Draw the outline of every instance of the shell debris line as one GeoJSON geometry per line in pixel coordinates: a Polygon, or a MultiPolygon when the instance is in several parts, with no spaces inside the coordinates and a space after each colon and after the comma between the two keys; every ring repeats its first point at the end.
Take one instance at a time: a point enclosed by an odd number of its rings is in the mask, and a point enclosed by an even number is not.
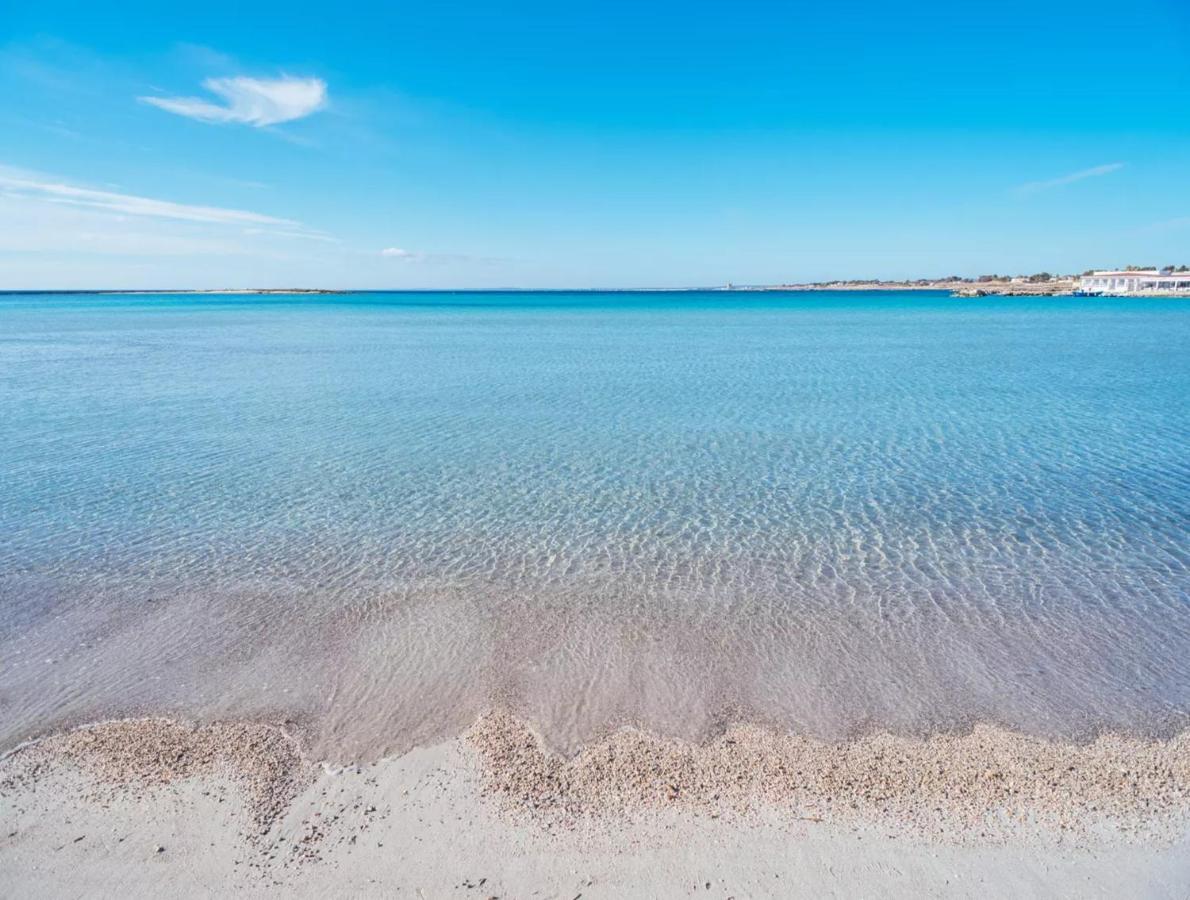
{"type": "Polygon", "coordinates": [[[1037,739],[981,724],[967,734],[939,735],[924,739],[877,734],[837,743],[778,733],[761,727],[737,724],[709,743],[693,745],[624,728],[567,759],[552,752],[528,725],[504,711],[484,716],[471,730],[468,738],[482,758],[486,792],[498,798],[503,807],[549,823],[682,804],[710,815],[745,814],[765,807],[791,811],[799,819],[838,822],[876,821],[934,833],[976,830],[990,838],[1001,824],[1031,822],[1077,833],[1106,822],[1124,829],[1158,830],[1190,818],[1190,734],[1184,732],[1168,741],[1151,741],[1119,735],[1105,735],[1083,745],[1037,739]]]}
{"type": "MultiPolygon", "coordinates": [[[[1190,731],[1162,741],[1108,733],[1083,744],[1044,740],[980,724],[967,733],[916,738],[880,733],[832,743],[747,724],[733,725],[707,743],[692,744],[625,727],[567,757],[554,752],[527,722],[501,709],[481,715],[463,738],[479,759],[484,794],[509,816],[529,818],[548,827],[574,825],[581,819],[611,821],[666,808],[725,818],[769,811],[798,820],[853,825],[874,824],[930,834],[998,838],[1030,823],[1080,835],[1106,823],[1117,833],[1165,838],[1190,821],[1190,731]]],[[[65,769],[86,773],[96,788],[92,799],[102,800],[116,792],[146,790],[197,777],[221,777],[242,790],[253,825],[249,836],[265,834],[317,775],[295,739],[276,725],[238,721],[196,725],[161,718],[108,721],[50,736],[13,751],[0,766],[0,796],[34,785],[45,775],[65,769]]]]}
{"type": "Polygon", "coordinates": [[[311,776],[311,770],[296,741],[278,726],[251,722],[221,722],[199,725],[154,718],[107,721],[52,735],[17,749],[4,761],[5,777],[0,782],[0,793],[33,782],[56,767],[71,765],[92,778],[98,790],[149,789],[196,777],[225,777],[242,790],[255,825],[265,828],[279,817],[311,776]]]}

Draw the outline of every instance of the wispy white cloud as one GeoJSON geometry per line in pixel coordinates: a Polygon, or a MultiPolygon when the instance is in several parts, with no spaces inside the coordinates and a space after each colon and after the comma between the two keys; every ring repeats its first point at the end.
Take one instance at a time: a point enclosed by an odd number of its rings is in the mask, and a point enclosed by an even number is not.
{"type": "Polygon", "coordinates": [[[7,195],[103,210],[111,213],[195,222],[251,226],[269,226],[287,229],[301,229],[302,225],[296,221],[238,209],[186,204],[146,197],[81,187],[30,173],[0,168],[0,192],[7,195]]]}
{"type": "Polygon", "coordinates": [[[426,259],[426,254],[397,247],[389,247],[380,251],[382,256],[407,261],[420,261],[426,259]]]}
{"type": "Polygon", "coordinates": [[[1051,179],[1031,182],[1019,186],[1015,191],[1019,194],[1033,194],[1043,191],[1072,184],[1086,179],[1104,176],[1115,172],[1125,167],[1125,163],[1118,162],[1096,166],[1051,179]]]}
{"type": "Polygon", "coordinates": [[[223,100],[221,104],[197,97],[168,97],[140,96],[138,100],[169,112],[210,123],[240,123],[262,127],[304,118],[325,107],[328,99],[326,82],[317,78],[298,78],[287,76],[274,79],[261,79],[239,76],[226,78],[210,78],[203,82],[203,87],[223,100]]]}

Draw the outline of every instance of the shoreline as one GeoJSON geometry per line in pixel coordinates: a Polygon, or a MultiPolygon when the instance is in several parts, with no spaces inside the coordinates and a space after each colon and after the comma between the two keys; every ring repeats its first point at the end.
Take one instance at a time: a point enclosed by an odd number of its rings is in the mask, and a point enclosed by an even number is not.
{"type": "Polygon", "coordinates": [[[1141,290],[1119,293],[1080,294],[1076,282],[1064,280],[1037,283],[960,281],[897,281],[821,282],[764,285],[742,285],[699,287],[586,288],[486,288],[470,289],[448,288],[419,289],[289,288],[151,289],[54,289],[2,290],[0,295],[93,295],[98,296],[179,295],[248,296],[410,294],[558,294],[710,293],[863,293],[948,292],[953,298],[973,298],[999,296],[1036,297],[1132,298],[1187,297],[1187,291],[1165,290],[1141,290]]]}
{"type": "Polygon", "coordinates": [[[1182,822],[1190,816],[1190,730],[1159,740],[1103,732],[1085,744],[1036,738],[982,723],[963,733],[911,738],[878,731],[835,743],[745,723],[730,725],[716,738],[696,744],[622,727],[567,758],[553,752],[529,723],[498,710],[484,715],[465,735],[485,761],[485,782],[505,808],[550,820],[570,821],[587,816],[619,816],[675,803],[719,815],[777,808],[836,824],[877,824],[904,832],[948,839],[967,839],[973,827],[985,837],[1026,824],[1071,831],[1125,822],[1131,828],[1182,822]]]}
{"type": "Polygon", "coordinates": [[[924,281],[821,282],[732,289],[739,290],[814,292],[930,292],[945,291],[956,297],[1005,296],[1073,296],[1076,290],[1076,284],[1070,281],[1058,280],[1052,282],[1030,283],[954,281],[950,280],[928,280],[924,281]]]}
{"type": "Polygon", "coordinates": [[[308,759],[285,726],[255,722],[188,723],[169,719],[117,719],[45,736],[0,757],[0,893],[22,894],[59,877],[58,887],[98,890],[118,877],[136,895],[157,890],[164,877],[183,897],[217,890],[384,895],[415,882],[424,895],[523,896],[533,891],[613,897],[629,888],[662,896],[688,896],[709,881],[724,896],[782,895],[795,882],[807,893],[872,888],[874,873],[850,883],[859,866],[875,866],[895,896],[947,891],[954,878],[1000,894],[1044,882],[1046,895],[1086,896],[1151,883],[1153,896],[1175,896],[1161,886],[1190,883],[1190,730],[1164,741],[1105,734],[1084,745],[1046,741],[979,724],[965,734],[904,739],[881,733],[834,744],[741,724],[702,744],[690,744],[623,727],[566,758],[551,751],[528,723],[495,709],[458,737],[366,764],[333,765],[308,759]],[[813,878],[804,871],[808,856],[816,860],[813,878]],[[912,874],[892,878],[888,865],[912,874]]]}
{"type": "Polygon", "coordinates": [[[318,773],[387,765],[412,753],[447,744],[465,745],[478,755],[488,793],[508,812],[526,813],[542,822],[630,813],[662,803],[744,813],[765,807],[838,808],[845,819],[895,817],[912,828],[922,824],[921,811],[942,813],[929,827],[961,832],[975,809],[1010,811],[1018,819],[1069,826],[1071,812],[1095,811],[1103,818],[1190,819],[1190,728],[1159,738],[1105,730],[1079,740],[1031,736],[981,721],[962,731],[910,736],[878,730],[839,740],[809,737],[746,721],[730,723],[714,736],[697,743],[623,725],[565,755],[553,748],[530,722],[499,706],[483,713],[463,733],[371,761],[312,759],[305,750],[300,732],[280,723],[256,719],[198,722],[161,715],[104,719],[39,735],[0,754],[0,794],[22,790],[52,768],[73,768],[113,791],[162,787],[187,778],[215,776],[234,782],[252,799],[258,821],[266,822],[285,814],[287,803],[318,773]]]}

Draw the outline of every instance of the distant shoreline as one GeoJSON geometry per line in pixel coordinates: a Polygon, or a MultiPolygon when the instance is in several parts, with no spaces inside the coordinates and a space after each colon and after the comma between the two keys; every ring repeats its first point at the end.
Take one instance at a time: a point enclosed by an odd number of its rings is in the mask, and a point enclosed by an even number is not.
{"type": "Polygon", "coordinates": [[[1001,296],[1065,296],[1074,294],[1077,286],[1075,280],[1057,279],[1046,282],[994,281],[961,281],[947,280],[881,281],[841,281],[808,283],[756,288],[755,290],[828,291],[869,291],[873,292],[890,291],[947,291],[958,297],[1001,296]]]}
{"type": "Polygon", "coordinates": [[[366,292],[347,289],[296,288],[271,288],[263,289],[241,288],[201,289],[104,289],[0,289],[0,296],[13,295],[146,295],[292,295],[348,294],[366,292]]]}
{"type": "MultiPolygon", "coordinates": [[[[404,294],[625,294],[664,293],[807,293],[852,292],[878,293],[887,292],[948,292],[952,297],[971,298],[991,296],[1080,296],[1076,282],[1068,279],[1057,279],[1047,282],[992,281],[988,282],[943,280],[939,281],[840,281],[761,285],[734,285],[703,287],[571,288],[532,288],[510,287],[486,288],[238,288],[202,289],[0,289],[0,296],[31,295],[151,296],[155,295],[200,296],[258,296],[404,294]]],[[[1095,296],[1165,297],[1186,295],[1185,291],[1152,290],[1148,291],[1132,291],[1127,294],[1100,294],[1095,296]]]]}
{"type": "Polygon", "coordinates": [[[175,289],[153,290],[99,290],[79,293],[112,294],[188,294],[194,294],[201,295],[206,294],[223,295],[234,294],[261,295],[278,294],[282,295],[301,294],[338,294],[353,293],[355,291],[340,289],[296,288],[274,288],[262,289],[240,288],[231,288],[227,289],[175,289]]]}

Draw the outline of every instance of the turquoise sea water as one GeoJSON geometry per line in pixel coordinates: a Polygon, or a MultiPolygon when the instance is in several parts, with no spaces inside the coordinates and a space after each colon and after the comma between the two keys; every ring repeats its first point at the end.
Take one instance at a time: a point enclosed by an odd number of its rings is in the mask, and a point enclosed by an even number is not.
{"type": "Polygon", "coordinates": [[[1190,724],[1190,304],[1161,299],[955,299],[935,294],[548,293],[301,296],[0,296],[0,748],[61,723],[138,712],[284,716],[305,722],[317,753],[363,757],[456,731],[494,701],[525,712],[563,749],[624,721],[695,739],[729,720],[745,717],[834,738],[877,727],[918,734],[987,720],[1035,733],[1078,737],[1108,727],[1163,734],[1190,724]]]}

